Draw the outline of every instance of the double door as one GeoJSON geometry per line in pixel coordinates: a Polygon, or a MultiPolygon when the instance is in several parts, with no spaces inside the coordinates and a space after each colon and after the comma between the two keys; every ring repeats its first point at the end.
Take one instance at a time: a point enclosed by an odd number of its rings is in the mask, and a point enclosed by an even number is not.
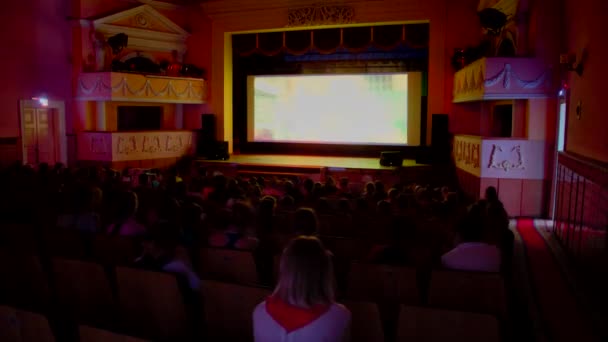
{"type": "Polygon", "coordinates": [[[49,108],[24,108],[22,112],[22,134],[24,153],[24,163],[35,165],[42,163],[47,163],[51,165],[55,164],[58,160],[57,155],[57,130],[56,115],[53,109],[49,108]]]}

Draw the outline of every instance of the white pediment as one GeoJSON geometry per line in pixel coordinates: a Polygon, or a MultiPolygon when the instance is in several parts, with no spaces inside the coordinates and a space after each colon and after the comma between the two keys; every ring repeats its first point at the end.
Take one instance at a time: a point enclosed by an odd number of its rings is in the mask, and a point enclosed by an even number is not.
{"type": "Polygon", "coordinates": [[[126,34],[129,38],[128,47],[132,49],[146,51],[175,51],[185,52],[186,46],[186,41],[190,34],[179,26],[149,5],[143,5],[135,8],[114,14],[94,21],[95,30],[103,35],[107,38],[120,33],[126,34]]]}

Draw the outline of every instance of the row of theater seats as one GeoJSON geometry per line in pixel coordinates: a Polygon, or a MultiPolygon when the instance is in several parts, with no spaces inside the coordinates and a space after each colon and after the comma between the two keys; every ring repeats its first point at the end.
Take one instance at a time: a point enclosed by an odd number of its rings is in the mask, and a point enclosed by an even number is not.
{"type": "MultiPolygon", "coordinates": [[[[185,302],[175,277],[167,274],[117,266],[109,272],[101,265],[93,262],[55,258],[51,259],[50,274],[46,274],[37,256],[16,254],[4,251],[0,255],[0,302],[39,312],[47,312],[59,317],[62,325],[89,324],[93,326],[119,330],[136,336],[164,340],[187,340],[193,336],[205,336],[212,340],[220,340],[229,335],[231,340],[246,340],[251,337],[251,313],[254,307],[270,293],[270,289],[251,285],[257,282],[255,266],[249,252],[215,249],[204,249],[206,257],[203,266],[209,270],[201,273],[204,279],[201,302],[185,302]],[[222,282],[213,279],[245,283],[250,285],[222,282]],[[198,316],[192,312],[205,313],[198,316]]],[[[497,274],[438,271],[432,272],[429,290],[422,291],[416,270],[412,268],[375,265],[354,262],[351,268],[345,297],[339,300],[350,304],[356,322],[360,311],[365,318],[352,326],[358,330],[354,336],[379,335],[377,327],[364,325],[365,322],[378,322],[387,336],[394,336],[394,330],[401,329],[402,322],[397,322],[400,305],[428,306],[428,310],[445,309],[486,314],[502,323],[506,321],[506,311],[502,278],[497,274]],[[428,299],[421,294],[428,291],[428,299]]]]}
{"type": "MultiPolygon", "coordinates": [[[[497,319],[490,315],[401,305],[399,309],[395,341],[421,341],[436,342],[448,340],[476,342],[497,342],[501,340],[500,328],[497,319]]],[[[252,326],[251,313],[256,304],[269,293],[260,289],[231,284],[209,281],[204,286],[203,294],[208,298],[205,302],[205,315],[208,329],[204,341],[252,341],[252,326]]],[[[0,335],[5,342],[52,342],[61,339],[56,339],[45,316],[0,305],[0,335]]],[[[348,301],[344,303],[352,313],[351,334],[352,342],[385,342],[386,336],[377,305],[373,303],[348,301]]],[[[78,328],[78,342],[136,342],[144,340],[80,324],[78,328]]],[[[165,340],[159,335],[151,336],[150,341],[165,340]]],[[[185,340],[174,335],[167,340],[176,341],[185,340]]],[[[171,316],[166,313],[157,313],[163,316],[171,316]]]]}
{"type": "MultiPolygon", "coordinates": [[[[52,330],[47,319],[44,315],[39,314],[6,306],[0,306],[0,337],[3,342],[53,342],[58,340],[52,330]]],[[[88,326],[83,325],[78,327],[79,342],[145,342],[145,340],[135,338],[88,326]]]]}

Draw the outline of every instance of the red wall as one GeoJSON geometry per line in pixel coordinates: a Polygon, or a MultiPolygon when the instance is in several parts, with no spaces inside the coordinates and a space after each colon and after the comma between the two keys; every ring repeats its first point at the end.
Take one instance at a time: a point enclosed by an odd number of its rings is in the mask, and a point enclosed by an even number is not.
{"type": "Polygon", "coordinates": [[[19,112],[18,101],[46,94],[50,99],[67,101],[66,108],[70,109],[71,85],[70,80],[71,42],[70,23],[66,19],[70,14],[71,9],[68,1],[60,0],[29,0],[27,1],[3,1],[0,22],[0,40],[2,44],[0,51],[0,59],[2,67],[2,87],[0,91],[0,137],[14,137],[19,136],[19,112]]]}
{"type": "Polygon", "coordinates": [[[464,134],[479,135],[480,115],[481,108],[479,103],[465,104],[452,104],[453,90],[453,79],[455,71],[451,64],[451,58],[456,48],[464,48],[477,46],[481,39],[481,27],[477,15],[477,6],[480,0],[463,0],[461,1],[446,1],[447,13],[445,52],[446,53],[445,82],[445,107],[450,116],[449,128],[451,133],[460,134],[464,134]]]}
{"type": "Polygon", "coordinates": [[[571,71],[567,75],[567,80],[571,88],[566,143],[567,151],[575,153],[604,162],[608,161],[608,136],[606,132],[608,125],[608,114],[606,109],[604,92],[608,75],[608,47],[606,43],[606,14],[608,10],[608,2],[601,0],[589,0],[585,1],[565,0],[567,52],[580,54],[586,48],[588,56],[584,62],[584,73],[580,77],[571,71]],[[579,101],[582,101],[582,114],[580,120],[576,118],[576,106],[579,101]]]}
{"type": "MultiPolygon", "coordinates": [[[[211,82],[212,48],[211,44],[212,24],[211,19],[204,15],[201,9],[197,9],[188,11],[187,17],[188,27],[186,28],[191,34],[188,40],[188,51],[186,55],[185,61],[196,65],[205,69],[206,73],[205,79],[207,80],[207,96],[210,101],[212,90],[210,86],[211,82]]],[[[208,105],[187,105],[184,109],[184,129],[196,129],[201,128],[201,114],[206,113],[213,113],[208,105]]]]}

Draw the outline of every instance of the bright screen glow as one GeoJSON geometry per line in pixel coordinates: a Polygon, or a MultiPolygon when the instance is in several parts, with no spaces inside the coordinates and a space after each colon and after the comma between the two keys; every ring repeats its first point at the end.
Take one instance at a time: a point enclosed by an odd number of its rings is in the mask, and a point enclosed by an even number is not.
{"type": "Polygon", "coordinates": [[[303,75],[263,76],[248,76],[248,140],[256,142],[273,142],[380,145],[420,145],[421,83],[421,72],[412,73],[303,75]]]}

